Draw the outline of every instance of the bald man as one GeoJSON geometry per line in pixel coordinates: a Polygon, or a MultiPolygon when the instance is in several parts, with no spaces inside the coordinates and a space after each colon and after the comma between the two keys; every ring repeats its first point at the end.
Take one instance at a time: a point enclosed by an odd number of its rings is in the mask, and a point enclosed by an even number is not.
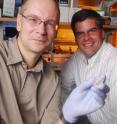
{"type": "Polygon", "coordinates": [[[18,14],[17,19],[17,29],[18,33],[17,37],[14,37],[12,41],[8,41],[0,42],[0,123],[7,124],[56,124],[59,119],[60,111],[59,113],[60,93],[60,85],[59,80],[57,75],[47,63],[43,60],[41,56],[45,49],[48,49],[51,44],[56,36],[57,29],[59,20],[59,10],[57,1],[53,0],[46,0],[46,2],[43,0],[27,0],[22,3],[21,10],[18,14]]]}

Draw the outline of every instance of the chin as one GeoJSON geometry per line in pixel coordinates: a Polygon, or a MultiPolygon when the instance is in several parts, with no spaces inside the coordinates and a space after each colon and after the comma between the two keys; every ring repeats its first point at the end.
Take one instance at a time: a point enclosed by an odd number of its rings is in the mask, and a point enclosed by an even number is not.
{"type": "Polygon", "coordinates": [[[43,49],[38,49],[37,52],[40,53],[44,52],[46,49],[47,48],[41,48],[43,49]]]}
{"type": "Polygon", "coordinates": [[[45,50],[46,48],[47,50],[47,46],[45,45],[37,45],[33,47],[33,50],[37,51],[41,51],[40,52],[45,50]]]}

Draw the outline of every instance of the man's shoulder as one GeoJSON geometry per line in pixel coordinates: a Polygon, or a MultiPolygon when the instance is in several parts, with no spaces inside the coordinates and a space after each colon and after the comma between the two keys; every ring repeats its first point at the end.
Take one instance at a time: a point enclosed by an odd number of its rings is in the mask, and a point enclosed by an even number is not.
{"type": "MultiPolygon", "coordinates": [[[[7,61],[8,59],[9,54],[11,54],[11,50],[13,50],[13,53],[15,51],[12,47],[12,41],[0,41],[0,56],[1,62],[2,60],[7,61]]],[[[6,62],[5,61],[5,63],[6,63],[6,62]]]]}
{"type": "Polygon", "coordinates": [[[73,54],[71,56],[62,66],[62,71],[61,72],[62,74],[67,72],[67,73],[71,71],[71,68],[73,70],[77,67],[75,66],[79,64],[78,60],[79,61],[81,61],[81,53],[78,51],[73,54]]]}
{"type": "Polygon", "coordinates": [[[107,54],[111,53],[110,54],[110,58],[117,59],[117,48],[114,46],[110,44],[108,44],[108,48],[109,50],[107,54]]]}
{"type": "MultiPolygon", "coordinates": [[[[4,70],[2,70],[4,66],[5,66],[7,62],[8,54],[7,43],[3,41],[0,41],[0,70],[2,71],[4,70]]],[[[1,71],[0,73],[2,73],[1,71]]]]}
{"type": "Polygon", "coordinates": [[[8,49],[8,43],[9,45],[8,41],[0,41],[0,51],[2,52],[3,51],[7,51],[8,49]]]}
{"type": "Polygon", "coordinates": [[[73,54],[71,56],[66,63],[68,62],[69,63],[76,61],[77,61],[81,60],[82,56],[81,52],[78,51],[73,54]]]}
{"type": "Polygon", "coordinates": [[[113,44],[107,43],[107,45],[105,49],[104,48],[104,52],[102,58],[104,62],[104,57],[107,62],[108,60],[108,66],[112,66],[110,67],[114,66],[113,67],[117,64],[117,48],[112,45],[113,44]]]}
{"type": "Polygon", "coordinates": [[[72,57],[76,57],[77,58],[81,57],[81,52],[80,51],[76,51],[72,56],[72,57]]]}

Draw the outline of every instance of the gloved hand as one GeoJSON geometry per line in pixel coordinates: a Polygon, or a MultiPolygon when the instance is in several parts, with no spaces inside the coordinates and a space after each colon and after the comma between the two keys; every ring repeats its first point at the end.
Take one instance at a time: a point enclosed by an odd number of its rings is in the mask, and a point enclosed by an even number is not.
{"type": "Polygon", "coordinates": [[[105,83],[104,85],[105,77],[104,75],[98,82],[98,84],[94,84],[94,81],[86,81],[82,83],[72,91],[70,95],[68,97],[64,105],[63,106],[62,110],[63,114],[65,120],[71,123],[77,122],[75,121],[78,120],[78,117],[84,115],[94,112],[103,106],[105,102],[106,94],[105,92],[104,94],[105,83]]]}

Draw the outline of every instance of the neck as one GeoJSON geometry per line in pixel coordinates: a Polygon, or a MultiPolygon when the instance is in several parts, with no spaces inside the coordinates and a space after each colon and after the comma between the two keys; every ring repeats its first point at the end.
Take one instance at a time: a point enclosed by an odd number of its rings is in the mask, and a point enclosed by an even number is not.
{"type": "Polygon", "coordinates": [[[33,51],[28,50],[25,48],[19,43],[20,41],[18,43],[18,44],[21,54],[23,58],[23,60],[26,64],[29,69],[34,67],[36,64],[41,55],[41,53],[31,52],[33,51]]]}
{"type": "Polygon", "coordinates": [[[30,54],[28,55],[29,54],[26,55],[22,53],[22,54],[24,61],[26,64],[28,68],[28,69],[33,68],[36,64],[40,56],[35,56],[30,54]]]}

